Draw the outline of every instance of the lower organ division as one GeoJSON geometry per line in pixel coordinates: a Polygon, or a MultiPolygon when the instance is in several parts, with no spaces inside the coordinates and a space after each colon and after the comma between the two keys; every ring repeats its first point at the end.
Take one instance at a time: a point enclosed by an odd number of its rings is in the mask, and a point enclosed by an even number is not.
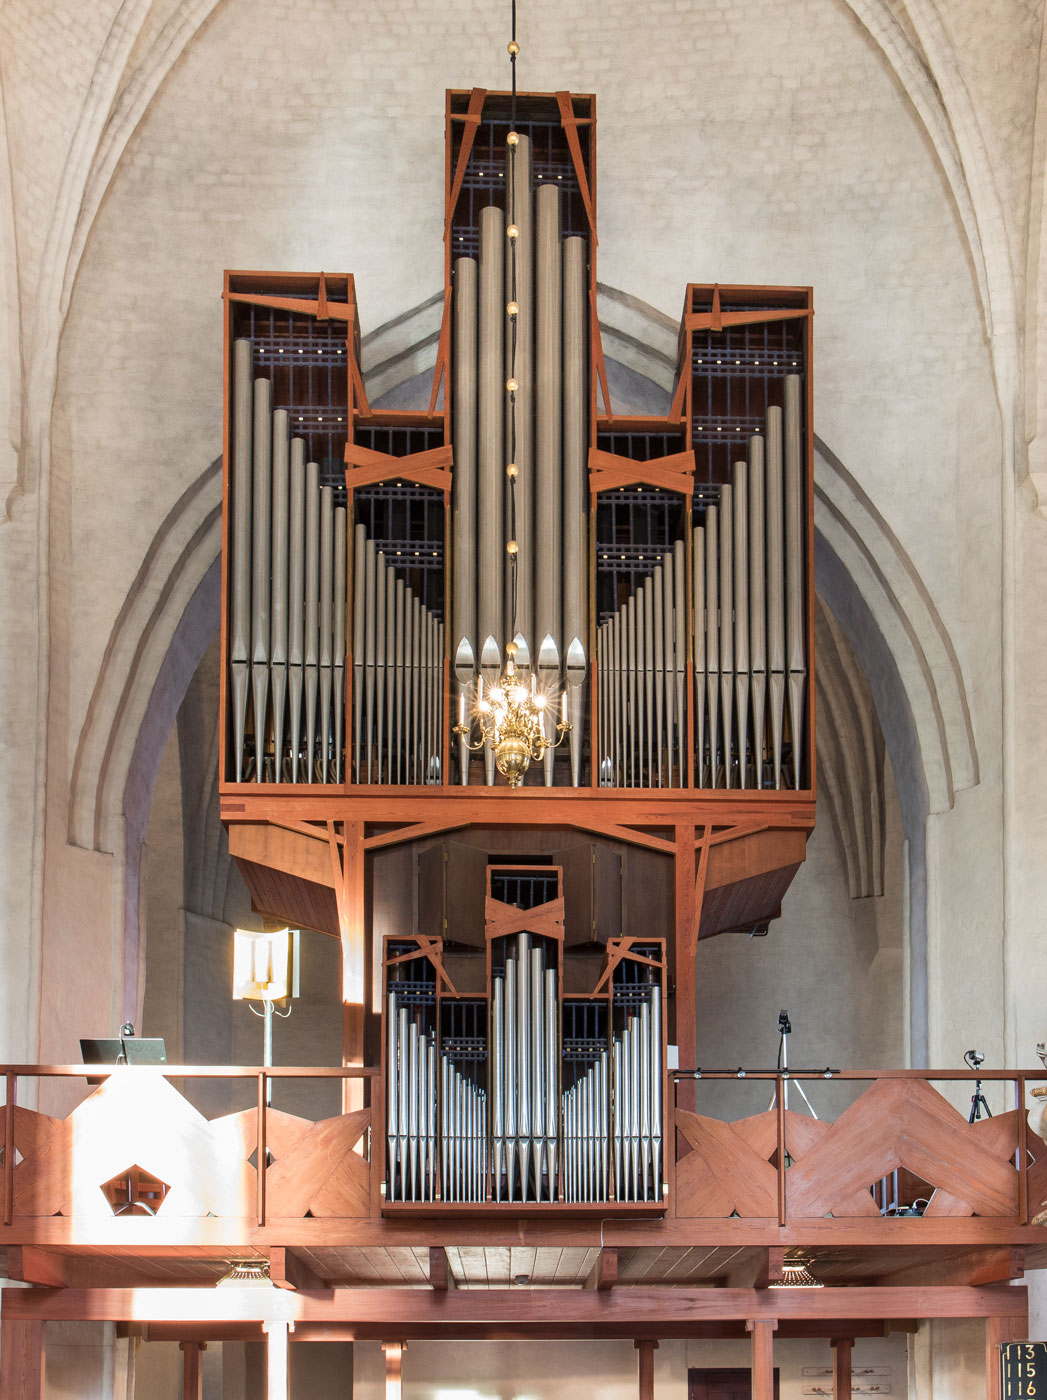
{"type": "Polygon", "coordinates": [[[659,941],[612,940],[604,974],[593,993],[563,995],[562,949],[559,940],[523,930],[490,940],[486,997],[470,997],[447,992],[431,957],[432,943],[387,940],[386,1047],[387,1202],[575,1204],[662,1201],[664,1072],[663,1016],[664,950],[659,941]]]}

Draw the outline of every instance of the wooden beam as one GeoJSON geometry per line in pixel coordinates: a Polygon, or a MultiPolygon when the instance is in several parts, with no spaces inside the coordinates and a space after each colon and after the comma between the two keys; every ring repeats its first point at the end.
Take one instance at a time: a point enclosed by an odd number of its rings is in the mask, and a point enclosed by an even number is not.
{"type": "Polygon", "coordinates": [[[880,1276],[877,1283],[901,1286],[953,1286],[958,1285],[981,1286],[1023,1278],[1025,1269],[1025,1250],[1019,1246],[992,1246],[894,1271],[880,1276]]]}
{"type": "MultiPolygon", "coordinates": [[[[302,1322],[356,1322],[405,1336],[417,1325],[440,1324],[451,1338],[457,1325],[477,1325],[497,1331],[509,1323],[521,1335],[543,1336],[550,1323],[567,1325],[602,1336],[644,1336],[687,1336],[693,1324],[769,1319],[854,1319],[996,1317],[1026,1319],[1028,1290],[1023,1286],[953,1287],[828,1287],[815,1289],[771,1290],[634,1286],[606,1291],[525,1289],[455,1290],[437,1298],[430,1290],[386,1288],[348,1288],[280,1293],[280,1316],[302,1322]]],[[[263,1290],[221,1290],[186,1288],[63,1290],[31,1288],[7,1291],[4,1298],[5,1316],[20,1320],[132,1320],[140,1323],[254,1321],[273,1313],[273,1295],[263,1290]]]]}
{"type": "Polygon", "coordinates": [[[747,1320],[746,1326],[751,1335],[752,1360],[751,1365],[751,1390],[752,1400],[775,1400],[773,1348],[773,1336],[778,1322],[772,1318],[754,1318],[747,1320]]]}
{"type": "Polygon", "coordinates": [[[654,1351],[659,1344],[656,1340],[635,1340],[634,1345],[638,1353],[638,1400],[654,1400],[654,1351]]]}
{"type": "Polygon", "coordinates": [[[584,1288],[599,1291],[606,1291],[614,1287],[618,1280],[618,1249],[611,1247],[602,1247],[599,1252],[594,1266],[585,1281],[584,1288]]]}
{"type": "Polygon", "coordinates": [[[42,1400],[44,1367],[44,1325],[41,1321],[11,1319],[7,1314],[6,1297],[19,1290],[5,1290],[4,1316],[0,1322],[0,1395],[5,1400],[42,1400]]]}
{"type": "Polygon", "coordinates": [[[832,1338],[830,1344],[833,1349],[833,1392],[834,1400],[851,1400],[852,1392],[852,1360],[853,1338],[832,1338]]]}
{"type": "Polygon", "coordinates": [[[730,1261],[726,1278],[726,1286],[732,1288],[746,1288],[763,1289],[782,1280],[785,1249],[780,1247],[745,1249],[734,1259],[730,1261]]]}
{"type": "Polygon", "coordinates": [[[270,1251],[270,1278],[275,1287],[290,1290],[320,1291],[331,1286],[317,1275],[296,1250],[283,1246],[273,1246],[270,1251]]]}
{"type": "Polygon", "coordinates": [[[93,1256],[85,1257],[30,1245],[8,1245],[7,1250],[7,1277],[43,1287],[62,1288],[132,1287],[170,1284],[173,1280],[170,1271],[152,1268],[133,1258],[122,1263],[93,1256]]]}
{"type": "Polygon", "coordinates": [[[183,1400],[202,1400],[203,1390],[202,1353],[206,1348],[206,1342],[182,1340],[179,1344],[182,1355],[182,1392],[183,1400]]]}
{"type": "Polygon", "coordinates": [[[430,1285],[435,1292],[445,1293],[457,1286],[451,1270],[446,1249],[442,1246],[429,1246],[429,1279],[430,1285]]]}

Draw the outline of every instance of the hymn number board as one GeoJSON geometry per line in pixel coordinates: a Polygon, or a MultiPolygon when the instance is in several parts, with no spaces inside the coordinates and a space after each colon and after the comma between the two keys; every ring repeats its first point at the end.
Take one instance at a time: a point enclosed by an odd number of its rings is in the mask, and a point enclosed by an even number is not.
{"type": "Polygon", "coordinates": [[[1047,1395],[1047,1342],[1023,1342],[1003,1345],[1001,1349],[1002,1393],[1003,1400],[1026,1400],[1026,1398],[1047,1395]]]}

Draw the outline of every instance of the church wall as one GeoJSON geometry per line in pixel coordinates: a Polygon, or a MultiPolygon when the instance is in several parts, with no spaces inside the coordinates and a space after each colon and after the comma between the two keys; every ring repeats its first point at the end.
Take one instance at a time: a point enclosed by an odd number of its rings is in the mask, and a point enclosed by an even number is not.
{"type": "MultiPolygon", "coordinates": [[[[404,1400],[565,1400],[577,1394],[581,1377],[590,1400],[636,1400],[637,1354],[631,1340],[592,1342],[544,1342],[539,1346],[526,1342],[410,1342],[403,1363],[404,1400]]],[[[747,1341],[698,1342],[663,1341],[655,1352],[655,1394],[658,1400],[687,1400],[687,1370],[692,1367],[750,1367],[751,1348],[747,1341]]],[[[832,1366],[832,1351],[827,1341],[775,1341],[775,1364],[780,1369],[781,1400],[801,1400],[803,1385],[824,1383],[824,1378],[804,1377],[802,1368],[832,1366]]],[[[905,1395],[906,1338],[899,1335],[884,1339],[858,1339],[852,1355],[854,1365],[890,1366],[891,1395],[905,1395]]],[[[381,1400],[384,1395],[384,1357],[377,1343],[356,1343],[354,1351],[354,1400],[381,1400]]]]}

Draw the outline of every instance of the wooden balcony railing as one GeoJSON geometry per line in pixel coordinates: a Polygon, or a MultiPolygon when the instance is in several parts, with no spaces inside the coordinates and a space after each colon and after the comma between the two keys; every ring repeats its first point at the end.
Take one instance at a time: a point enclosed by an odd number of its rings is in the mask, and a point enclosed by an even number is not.
{"type": "MultiPolygon", "coordinates": [[[[665,1222],[726,1230],[735,1216],[740,1229],[839,1225],[841,1235],[873,1216],[901,1242],[907,1235],[906,1219],[887,1220],[890,1193],[923,1197],[923,1219],[976,1216],[1012,1232],[1047,1213],[1047,1144],[1027,1126],[1028,1087],[1047,1081],[1043,1071],[821,1071],[684,1071],[673,1074],[666,1131],[677,1150],[668,1152],[665,1222]],[[979,1078],[988,1086],[1011,1084],[1016,1107],[972,1123],[936,1087],[979,1078]],[[861,1089],[832,1122],[785,1107],[785,1087],[826,1080],[861,1089]],[[758,1083],[773,1107],[732,1121],[708,1115],[713,1083],[742,1080],[758,1083]]],[[[381,1221],[384,1135],[372,1135],[371,1107],[316,1120],[266,1105],[267,1087],[311,1080],[373,1080],[375,1068],[181,1066],[147,1067],[0,1065],[7,1091],[1,1128],[3,1224],[27,1234],[42,1217],[67,1217],[81,1243],[113,1215],[201,1220],[208,1216],[250,1228],[315,1218],[332,1222],[381,1221]],[[35,1081],[34,1102],[44,1081],[78,1081],[104,1079],[62,1119],[24,1107],[16,1099],[17,1080],[35,1081]],[[251,1085],[254,1105],[209,1119],[190,1102],[191,1084],[204,1079],[251,1085]]],[[[569,1214],[576,1207],[553,1202],[543,1212],[569,1214]]]]}
{"type": "Polygon", "coordinates": [[[1028,1128],[1027,1087],[1047,1080],[1043,1071],[896,1070],[880,1071],[707,1071],[699,1069],[674,1072],[677,1148],[672,1196],[676,1216],[777,1218],[779,1226],[805,1219],[853,1219],[887,1213],[887,1178],[907,1180],[910,1192],[918,1190],[925,1204],[916,1212],[924,1217],[987,1216],[1026,1226],[1047,1207],[1047,1144],[1028,1128]],[[764,1082],[773,1106],[765,1112],[729,1122],[694,1111],[701,1086],[720,1081],[764,1082]],[[826,1081],[870,1084],[832,1122],[786,1108],[789,1085],[826,1081]],[[1012,1084],[1016,1108],[971,1123],[932,1083],[1012,1084]]]}

